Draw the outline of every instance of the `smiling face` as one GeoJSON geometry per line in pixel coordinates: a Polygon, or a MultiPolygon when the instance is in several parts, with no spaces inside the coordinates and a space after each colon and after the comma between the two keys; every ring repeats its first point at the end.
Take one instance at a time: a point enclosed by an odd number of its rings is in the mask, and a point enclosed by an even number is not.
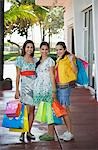
{"type": "Polygon", "coordinates": [[[25,48],[25,52],[27,55],[31,55],[32,54],[34,49],[33,48],[33,44],[31,43],[27,43],[25,48]]]}
{"type": "Polygon", "coordinates": [[[64,49],[62,45],[56,45],[56,48],[57,56],[61,58],[64,54],[66,50],[67,49],[64,49]]]}
{"type": "Polygon", "coordinates": [[[42,45],[40,49],[41,56],[45,58],[46,57],[48,56],[49,50],[48,46],[46,45],[42,45]]]}

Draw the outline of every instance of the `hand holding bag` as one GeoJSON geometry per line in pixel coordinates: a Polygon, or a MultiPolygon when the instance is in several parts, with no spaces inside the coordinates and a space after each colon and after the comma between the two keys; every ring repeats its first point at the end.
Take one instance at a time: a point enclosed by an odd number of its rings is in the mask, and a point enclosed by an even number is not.
{"type": "Polygon", "coordinates": [[[58,100],[54,100],[52,104],[52,107],[56,116],[59,117],[64,116],[62,115],[67,115],[67,111],[65,109],[60,103],[58,100]]]}
{"type": "Polygon", "coordinates": [[[20,101],[18,100],[13,100],[15,101],[10,101],[8,102],[6,107],[5,114],[9,117],[18,117],[20,114],[21,109],[22,105],[20,101]]]}

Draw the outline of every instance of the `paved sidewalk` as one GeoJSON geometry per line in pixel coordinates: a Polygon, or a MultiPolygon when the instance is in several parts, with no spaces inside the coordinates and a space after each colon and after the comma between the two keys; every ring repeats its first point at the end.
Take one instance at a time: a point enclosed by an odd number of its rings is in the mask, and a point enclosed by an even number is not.
{"type": "MultiPolygon", "coordinates": [[[[72,107],[71,105],[72,118],[73,130],[75,137],[75,139],[69,142],[60,141],[63,150],[98,150],[98,104],[94,98],[90,93],[88,89],[76,88],[75,88],[72,95],[72,107]]],[[[6,103],[8,101],[12,99],[13,99],[14,93],[14,91],[2,91],[4,92],[0,92],[0,150],[14,150],[12,149],[19,150],[25,149],[36,150],[60,150],[60,146],[56,137],[56,141],[48,142],[43,142],[39,141],[39,135],[40,135],[47,131],[47,126],[43,124],[39,124],[35,122],[33,127],[32,128],[32,133],[34,133],[36,137],[36,141],[31,141],[33,142],[29,143],[26,141],[24,144],[19,141],[19,135],[21,134],[17,133],[9,132],[9,130],[5,128],[1,127],[2,120],[6,103]]],[[[65,129],[66,128],[62,125],[60,126],[56,126],[56,129],[59,135],[63,133],[65,129]]]]}

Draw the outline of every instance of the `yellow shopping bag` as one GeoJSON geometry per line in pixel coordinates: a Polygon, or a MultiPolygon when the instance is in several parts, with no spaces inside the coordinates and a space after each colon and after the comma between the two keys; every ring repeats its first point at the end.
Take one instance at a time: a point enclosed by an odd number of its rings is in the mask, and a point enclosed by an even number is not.
{"type": "Polygon", "coordinates": [[[28,116],[27,110],[27,106],[25,106],[24,111],[24,125],[22,129],[10,128],[9,127],[9,131],[16,132],[28,132],[29,130],[28,116]]]}

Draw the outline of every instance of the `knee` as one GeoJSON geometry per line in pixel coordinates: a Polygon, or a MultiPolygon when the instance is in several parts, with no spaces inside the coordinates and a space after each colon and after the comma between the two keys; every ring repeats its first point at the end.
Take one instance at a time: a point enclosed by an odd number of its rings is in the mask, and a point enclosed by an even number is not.
{"type": "Polygon", "coordinates": [[[30,114],[34,113],[35,109],[35,106],[30,106],[29,110],[29,114],[30,114]]]}

